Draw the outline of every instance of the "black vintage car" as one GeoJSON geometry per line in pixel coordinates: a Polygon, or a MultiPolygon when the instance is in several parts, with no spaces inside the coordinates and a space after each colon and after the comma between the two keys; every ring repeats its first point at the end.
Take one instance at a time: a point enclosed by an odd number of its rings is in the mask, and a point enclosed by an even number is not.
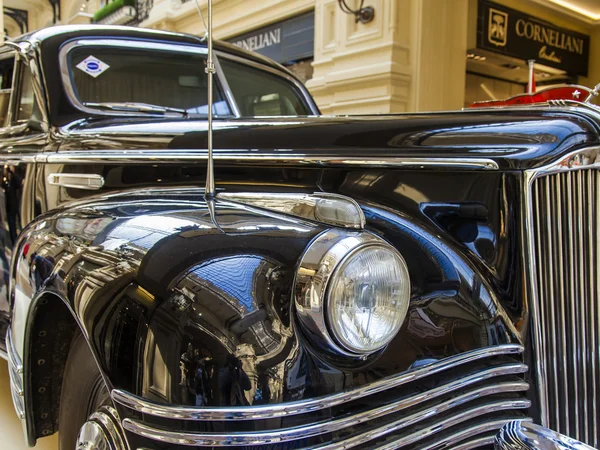
{"type": "Polygon", "coordinates": [[[206,43],[196,37],[129,27],[54,27],[24,36],[0,49],[3,181],[2,324],[14,403],[29,443],[59,431],[60,449],[165,450],[235,446],[242,448],[470,449],[489,446],[504,423],[521,420],[504,434],[537,422],[597,447],[599,438],[600,244],[600,111],[591,105],[576,102],[396,116],[322,117],[305,88],[281,66],[225,44],[216,44],[214,145],[216,197],[205,197],[207,146],[206,43]]]}

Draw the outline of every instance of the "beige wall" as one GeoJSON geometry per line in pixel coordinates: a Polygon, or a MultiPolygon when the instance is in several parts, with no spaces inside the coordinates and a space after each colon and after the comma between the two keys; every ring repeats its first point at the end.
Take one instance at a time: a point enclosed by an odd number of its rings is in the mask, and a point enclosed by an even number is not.
{"type": "Polygon", "coordinates": [[[315,46],[314,77],[307,85],[325,114],[368,114],[460,108],[463,103],[465,78],[466,29],[467,0],[405,0],[401,2],[394,0],[374,0],[368,4],[375,7],[375,19],[369,24],[356,24],[354,17],[341,13],[336,0],[318,0],[315,11],[315,46]]]}
{"type": "Polygon", "coordinates": [[[588,76],[587,79],[583,78],[579,81],[583,84],[587,86],[594,86],[600,83],[600,25],[597,25],[590,33],[591,37],[590,48],[590,56],[588,76]]]}
{"type": "MultiPolygon", "coordinates": [[[[465,96],[466,50],[475,46],[477,0],[370,0],[365,3],[375,8],[375,19],[369,24],[356,23],[353,17],[342,12],[336,0],[214,0],[214,31],[217,38],[225,39],[311,10],[315,10],[315,46],[313,79],[306,83],[323,112],[329,114],[363,114],[454,109],[463,107],[465,96]]],[[[590,77],[580,80],[581,84],[594,85],[600,81],[600,25],[593,26],[529,0],[494,0],[502,4],[531,14],[563,27],[591,35],[590,77]]],[[[203,35],[204,28],[193,0],[183,3],[179,0],[156,0],[148,18],[140,26],[203,35]]],[[[31,30],[48,26],[53,20],[48,0],[0,0],[6,5],[28,9],[31,30]]],[[[90,19],[77,13],[82,3],[87,5],[85,13],[93,13],[99,6],[100,0],[62,0],[62,23],[87,23],[90,19]]],[[[5,19],[10,35],[19,34],[12,20],[5,19]]],[[[202,9],[206,12],[207,0],[199,0],[202,9]]],[[[345,0],[352,6],[357,6],[360,0],[345,0]]]]}

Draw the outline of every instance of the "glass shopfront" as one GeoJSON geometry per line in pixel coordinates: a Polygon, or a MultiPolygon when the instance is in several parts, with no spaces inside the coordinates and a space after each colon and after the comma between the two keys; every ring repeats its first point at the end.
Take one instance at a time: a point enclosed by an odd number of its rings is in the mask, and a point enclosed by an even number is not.
{"type": "Polygon", "coordinates": [[[313,77],[312,63],[314,55],[314,10],[307,13],[228,39],[229,42],[242,48],[256,52],[268,57],[285,66],[294,73],[301,81],[305,82],[313,77]]]}
{"type": "Polygon", "coordinates": [[[545,20],[488,0],[476,0],[476,24],[471,24],[477,30],[474,42],[469,42],[470,47],[467,53],[467,69],[465,99],[465,106],[477,101],[502,99],[526,92],[529,74],[527,60],[535,60],[534,70],[536,85],[538,89],[551,85],[566,83],[577,83],[580,76],[587,77],[589,60],[590,36],[573,30],[558,26],[545,20]]]}

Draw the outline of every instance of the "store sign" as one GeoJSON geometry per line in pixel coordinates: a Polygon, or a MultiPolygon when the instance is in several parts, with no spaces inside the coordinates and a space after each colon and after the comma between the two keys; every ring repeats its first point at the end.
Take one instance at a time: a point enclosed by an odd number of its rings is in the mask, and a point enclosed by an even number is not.
{"type": "Polygon", "coordinates": [[[312,57],[314,53],[314,12],[310,12],[270,26],[264,27],[242,35],[229,39],[229,42],[246,50],[257,52],[274,60],[280,63],[287,63],[298,60],[312,57]]]}
{"type": "Polygon", "coordinates": [[[253,51],[258,51],[281,45],[281,25],[276,28],[271,30],[263,31],[257,34],[251,35],[233,42],[233,44],[246,50],[253,51]]]}
{"type": "Polygon", "coordinates": [[[484,49],[525,60],[534,59],[538,63],[563,70],[572,75],[587,75],[588,70],[589,50],[590,40],[589,36],[555,26],[542,20],[487,0],[479,0],[478,9],[478,47],[484,49]]]}

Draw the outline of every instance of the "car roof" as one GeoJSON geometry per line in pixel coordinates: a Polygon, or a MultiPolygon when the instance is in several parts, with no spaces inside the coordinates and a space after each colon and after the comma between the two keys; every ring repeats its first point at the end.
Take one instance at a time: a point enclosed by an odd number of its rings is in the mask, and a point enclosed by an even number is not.
{"type": "MultiPolygon", "coordinates": [[[[94,24],[88,25],[58,25],[27,33],[13,39],[14,43],[25,42],[39,42],[43,44],[48,41],[52,41],[60,47],[61,43],[75,38],[107,36],[122,38],[157,40],[196,45],[207,45],[203,37],[190,34],[136,27],[94,24]]],[[[288,69],[272,60],[257,53],[251,52],[224,41],[214,40],[215,49],[263,64],[283,71],[294,76],[288,69]]]]}

